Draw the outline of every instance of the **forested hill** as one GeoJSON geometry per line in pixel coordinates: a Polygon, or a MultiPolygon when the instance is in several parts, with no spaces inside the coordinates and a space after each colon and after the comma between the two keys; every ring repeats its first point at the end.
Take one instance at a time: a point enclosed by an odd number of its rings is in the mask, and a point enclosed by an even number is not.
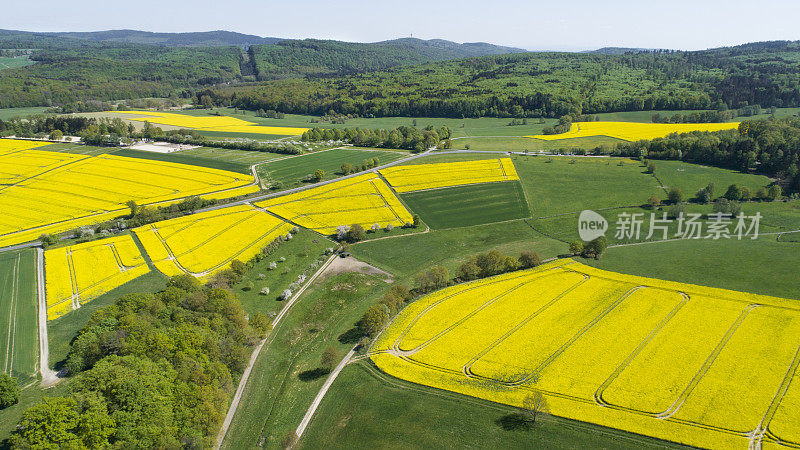
{"type": "Polygon", "coordinates": [[[426,64],[337,78],[271,81],[254,86],[219,89],[211,94],[218,103],[228,102],[246,108],[322,114],[331,111],[369,116],[418,116],[465,117],[495,116],[534,117],[540,116],[557,117],[565,114],[647,110],[738,108],[749,105],[785,107],[800,106],[800,42],[783,41],[758,43],[695,52],[657,51],[613,55],[590,53],[528,53],[472,58],[426,64]]]}
{"type": "Polygon", "coordinates": [[[372,43],[351,43],[338,41],[310,39],[302,40],[286,40],[270,45],[259,45],[251,47],[251,57],[255,63],[257,78],[261,80],[315,76],[346,75],[385,69],[394,67],[416,65],[425,63],[478,56],[525,52],[521,49],[498,46],[485,43],[467,43],[463,44],[442,40],[425,40],[409,38],[395,40],[372,43]]]}
{"type": "Polygon", "coordinates": [[[281,41],[281,38],[257,36],[227,31],[189,32],[181,33],[159,33],[134,30],[109,30],[94,32],[72,32],[42,33],[51,36],[86,40],[98,42],[144,44],[179,47],[248,46],[258,44],[270,44],[281,41]]]}

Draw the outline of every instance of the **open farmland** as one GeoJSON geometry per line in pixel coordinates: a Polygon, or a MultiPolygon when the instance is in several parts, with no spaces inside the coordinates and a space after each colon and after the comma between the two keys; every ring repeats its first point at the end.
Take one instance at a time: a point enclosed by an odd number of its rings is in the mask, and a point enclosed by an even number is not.
{"type": "Polygon", "coordinates": [[[36,378],[38,370],[38,347],[37,306],[38,302],[36,272],[36,252],[28,250],[0,253],[0,372],[8,373],[24,381],[36,378]]]}
{"type": "Polygon", "coordinates": [[[396,318],[375,343],[371,358],[381,369],[399,378],[520,407],[527,394],[537,391],[545,396],[552,414],[702,447],[729,448],[757,444],[795,447],[799,441],[800,390],[795,381],[800,343],[800,309],[790,300],[605,272],[564,259],[528,271],[518,272],[447,288],[413,303],[396,318]]]}
{"type": "Polygon", "coordinates": [[[132,236],[129,234],[45,251],[45,273],[48,320],[53,320],[73,310],[107,292],[150,271],[132,236]]]}
{"type": "Polygon", "coordinates": [[[241,205],[172,219],[140,227],[134,230],[156,268],[166,275],[171,276],[186,273],[199,277],[206,277],[226,267],[235,259],[245,262],[255,256],[264,247],[275,239],[288,233],[292,226],[264,212],[247,205],[241,205]]]}
{"type": "Polygon", "coordinates": [[[325,174],[322,180],[328,180],[344,175],[341,170],[342,165],[346,163],[356,167],[361,166],[365,160],[377,158],[380,165],[389,163],[409,155],[404,152],[360,149],[352,148],[339,148],[289,157],[286,157],[259,165],[257,169],[260,177],[266,185],[277,185],[284,189],[302,185],[304,178],[320,168],[325,174]]]}
{"type": "Polygon", "coordinates": [[[516,181],[488,183],[419,191],[400,194],[403,201],[408,204],[411,210],[419,214],[425,222],[433,229],[443,229],[461,227],[518,219],[528,217],[530,213],[521,184],[516,181]]]}
{"type": "Polygon", "coordinates": [[[377,222],[382,228],[390,224],[397,228],[413,221],[412,216],[382,179],[376,173],[368,173],[295,193],[270,199],[256,204],[272,213],[292,222],[323,234],[333,234],[339,225],[361,224],[366,229],[377,222]]]}
{"type": "Polygon", "coordinates": [[[490,160],[481,160],[450,163],[414,164],[385,168],[380,171],[395,191],[402,193],[406,192],[445,187],[481,183],[515,180],[519,179],[510,157],[490,160]]]}
{"type": "Polygon", "coordinates": [[[141,205],[169,202],[192,196],[201,196],[205,198],[226,198],[251,193],[259,189],[253,182],[252,176],[208,168],[103,154],[95,157],[66,153],[50,152],[33,149],[12,152],[0,156],[0,208],[5,214],[0,220],[0,247],[32,240],[44,233],[54,233],[111,219],[128,211],[126,204],[130,199],[141,205]]]}
{"type": "Polygon", "coordinates": [[[735,129],[739,126],[739,122],[721,123],[704,123],[672,124],[624,122],[577,122],[572,124],[570,130],[565,133],[549,135],[533,135],[527,137],[550,141],[574,138],[598,136],[605,136],[630,141],[660,138],[673,133],[686,133],[694,131],[717,131],[735,129]]]}
{"type": "Polygon", "coordinates": [[[125,115],[127,120],[142,122],[147,122],[181,128],[186,128],[214,132],[244,133],[289,136],[299,136],[308,128],[264,126],[259,125],[233,117],[221,115],[217,116],[196,116],[174,113],[150,111],[125,111],[120,113],[125,115]]]}

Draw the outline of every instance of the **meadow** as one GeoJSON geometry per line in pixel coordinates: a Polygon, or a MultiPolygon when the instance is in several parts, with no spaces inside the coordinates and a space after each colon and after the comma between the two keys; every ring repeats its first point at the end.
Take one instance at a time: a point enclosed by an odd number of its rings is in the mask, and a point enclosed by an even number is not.
{"type": "Polygon", "coordinates": [[[54,249],[45,251],[45,274],[48,320],[53,320],[78,308],[99,296],[150,271],[148,265],[130,233],[118,236],[54,249]]]}
{"type": "Polygon", "coordinates": [[[412,192],[401,194],[401,198],[409,207],[413,211],[421,216],[425,223],[435,230],[486,224],[530,217],[530,213],[521,184],[517,181],[509,181],[469,185],[412,192]]]}
{"type": "Polygon", "coordinates": [[[35,149],[16,151],[13,146],[32,144],[28,141],[18,145],[12,141],[0,141],[6,154],[0,154],[0,178],[5,185],[0,190],[0,209],[7,213],[0,221],[0,247],[32,240],[44,233],[56,233],[118,217],[128,210],[126,203],[132,200],[142,205],[173,201],[197,195],[207,198],[226,198],[258,191],[251,175],[160,161],[103,154],[96,156],[88,156],[65,152],[52,152],[35,149]]]}
{"type": "Polygon", "coordinates": [[[382,229],[387,226],[400,227],[413,221],[412,216],[382,179],[374,173],[368,173],[320,186],[256,203],[257,206],[300,226],[308,228],[323,234],[334,234],[338,226],[345,225],[360,224],[366,229],[377,223],[382,229]]]}
{"type": "Polygon", "coordinates": [[[412,383],[384,374],[366,360],[349,364],[341,373],[322,402],[299,444],[299,448],[317,448],[323,445],[330,448],[357,448],[368,442],[372,445],[387,447],[423,448],[427,447],[446,448],[537,448],[560,449],[591,448],[616,449],[650,449],[683,448],[677,444],[582,422],[553,417],[538,421],[535,430],[521,421],[518,408],[412,383]]]}
{"type": "Polygon", "coordinates": [[[220,270],[227,268],[234,259],[247,262],[274,240],[285,236],[293,229],[291,225],[273,216],[248,205],[241,205],[221,209],[217,209],[146,225],[133,230],[157,269],[169,277],[186,273],[205,279],[220,270]]]}
{"type": "Polygon", "coordinates": [[[598,270],[569,260],[559,260],[532,270],[512,273],[452,287],[430,294],[406,308],[378,338],[371,350],[371,358],[380,369],[399,378],[519,407],[527,394],[537,391],[545,395],[551,414],[701,447],[743,447],[752,441],[780,447],[782,441],[796,442],[798,389],[785,388],[795,375],[797,350],[800,346],[800,311],[791,300],[632,276],[598,270]]]}
{"type": "Polygon", "coordinates": [[[341,170],[342,165],[346,163],[359,168],[368,159],[378,158],[380,166],[408,156],[408,153],[401,151],[389,151],[352,148],[335,148],[301,155],[281,158],[258,166],[257,171],[265,186],[278,186],[282,189],[288,189],[308,183],[303,181],[306,176],[311,175],[317,170],[324,170],[322,181],[333,179],[344,175],[341,170]]]}
{"type": "Polygon", "coordinates": [[[31,249],[0,253],[0,371],[18,378],[20,384],[24,385],[38,378],[38,296],[36,274],[36,251],[31,249]]]}

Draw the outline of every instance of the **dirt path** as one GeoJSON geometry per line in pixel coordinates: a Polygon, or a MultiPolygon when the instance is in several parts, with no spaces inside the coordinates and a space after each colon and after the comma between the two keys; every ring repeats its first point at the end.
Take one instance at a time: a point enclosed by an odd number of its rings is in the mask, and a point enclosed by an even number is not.
{"type": "Polygon", "coordinates": [[[319,405],[329,389],[343,368],[348,364],[355,353],[357,345],[351,349],[330,374],[323,385],[307,411],[296,431],[298,438],[302,437],[303,434],[319,405]]]}
{"type": "MultiPolygon", "coordinates": [[[[221,428],[218,434],[214,448],[219,449],[235,414],[255,362],[265,344],[271,335],[270,334],[260,342],[254,350],[249,361],[248,365],[243,373],[221,428]]],[[[298,300],[309,286],[311,286],[314,282],[328,267],[335,259],[339,259],[337,255],[332,255],[312,277],[307,282],[302,288],[295,293],[292,297],[284,306],[272,322],[273,330],[281,320],[298,300]]]]}
{"type": "Polygon", "coordinates": [[[38,309],[39,339],[39,350],[40,360],[39,364],[41,377],[41,385],[44,387],[49,387],[54,385],[60,381],[56,372],[49,368],[49,346],[47,324],[47,307],[44,272],[44,251],[41,247],[37,249],[37,282],[39,306],[38,309]]]}

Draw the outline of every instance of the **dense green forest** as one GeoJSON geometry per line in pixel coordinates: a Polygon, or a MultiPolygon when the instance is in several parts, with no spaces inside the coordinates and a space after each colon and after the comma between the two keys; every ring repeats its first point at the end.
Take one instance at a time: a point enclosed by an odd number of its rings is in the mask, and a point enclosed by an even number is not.
{"type": "Polygon", "coordinates": [[[768,42],[697,52],[658,51],[614,55],[583,53],[526,53],[455,60],[341,77],[269,81],[258,86],[237,86],[214,90],[216,102],[251,109],[272,109],[284,112],[322,114],[330,112],[367,116],[512,117],[557,117],[567,114],[623,111],[685,109],[731,109],[757,104],[763,107],[800,106],[800,42],[768,42]]]}
{"type": "Polygon", "coordinates": [[[218,287],[201,286],[195,278],[187,275],[173,277],[163,291],[155,294],[130,294],[119,297],[113,305],[98,310],[72,343],[65,367],[73,379],[69,384],[69,396],[50,398],[26,411],[9,441],[15,448],[101,448],[111,446],[122,448],[203,448],[210,447],[223,419],[237,379],[246,366],[252,346],[269,328],[269,320],[259,313],[248,320],[236,296],[220,281],[227,276],[224,272],[211,282],[218,287]]]}
{"type": "Polygon", "coordinates": [[[448,41],[436,40],[427,41],[409,38],[375,43],[350,43],[337,41],[309,39],[303,40],[288,40],[279,42],[274,45],[258,45],[250,47],[250,55],[255,64],[256,77],[260,80],[287,78],[316,77],[327,75],[343,75],[380,70],[394,67],[415,65],[437,61],[492,54],[521,52],[521,50],[481,43],[457,44],[448,41]]]}

